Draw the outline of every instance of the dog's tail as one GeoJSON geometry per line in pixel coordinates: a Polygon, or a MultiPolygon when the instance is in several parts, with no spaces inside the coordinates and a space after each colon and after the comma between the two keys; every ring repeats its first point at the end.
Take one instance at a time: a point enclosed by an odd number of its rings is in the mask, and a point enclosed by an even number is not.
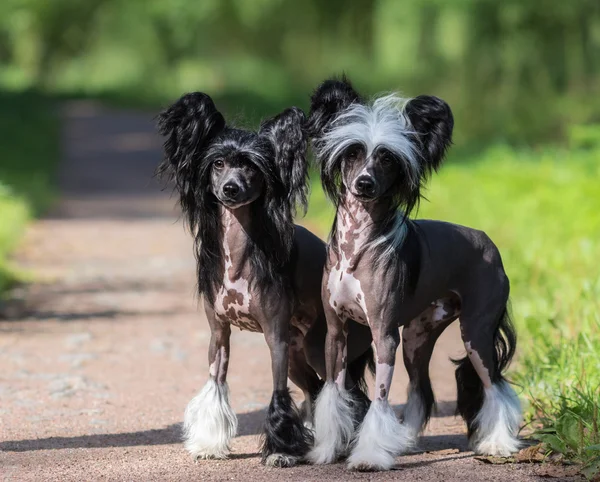
{"type": "Polygon", "coordinates": [[[348,374],[355,383],[354,387],[350,391],[355,402],[353,419],[356,427],[358,427],[366,415],[371,403],[368,394],[368,387],[366,379],[367,370],[374,376],[376,368],[374,351],[372,345],[357,358],[347,365],[348,374]]]}
{"type": "Polygon", "coordinates": [[[222,115],[216,108],[211,98],[206,93],[194,92],[183,96],[172,105],[158,115],[157,120],[157,127],[160,134],[165,137],[163,148],[164,156],[163,160],[156,170],[156,176],[166,181],[173,181],[178,192],[182,209],[192,231],[196,229],[201,207],[200,195],[196,191],[200,185],[202,155],[209,142],[225,128],[225,121],[222,115]]]}

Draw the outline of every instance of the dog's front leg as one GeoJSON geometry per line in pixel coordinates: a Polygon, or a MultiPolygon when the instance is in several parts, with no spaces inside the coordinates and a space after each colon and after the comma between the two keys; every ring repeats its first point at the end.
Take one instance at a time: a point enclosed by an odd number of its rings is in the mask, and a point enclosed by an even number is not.
{"type": "Polygon", "coordinates": [[[326,338],[325,351],[326,371],[327,375],[326,382],[317,399],[315,407],[315,444],[309,455],[309,460],[315,464],[327,464],[336,462],[339,457],[346,455],[354,432],[353,410],[351,397],[345,386],[347,362],[347,321],[341,319],[326,301],[324,305],[328,330],[326,338]]]}
{"type": "Polygon", "coordinates": [[[400,342],[399,330],[396,324],[392,322],[381,326],[373,323],[371,327],[376,350],[377,362],[376,368],[375,397],[360,428],[357,441],[348,460],[348,468],[362,471],[388,470],[394,465],[395,457],[409,448],[412,440],[409,430],[400,423],[388,401],[388,396],[391,385],[395,362],[396,352],[400,342]]]}
{"type": "Polygon", "coordinates": [[[237,419],[229,403],[229,390],[226,380],[230,351],[230,324],[216,319],[212,308],[207,303],[206,312],[211,329],[211,336],[209,350],[209,380],[198,394],[189,403],[184,414],[184,437],[185,447],[195,459],[202,458],[226,458],[230,451],[230,441],[237,433],[237,419]]]}
{"type": "Polygon", "coordinates": [[[292,399],[287,385],[289,357],[289,343],[290,333],[289,314],[285,313],[280,315],[264,328],[265,338],[270,350],[271,356],[273,380],[273,392],[265,423],[262,448],[262,460],[265,465],[277,467],[291,467],[306,455],[312,443],[312,432],[304,426],[302,418],[298,409],[292,399]]]}

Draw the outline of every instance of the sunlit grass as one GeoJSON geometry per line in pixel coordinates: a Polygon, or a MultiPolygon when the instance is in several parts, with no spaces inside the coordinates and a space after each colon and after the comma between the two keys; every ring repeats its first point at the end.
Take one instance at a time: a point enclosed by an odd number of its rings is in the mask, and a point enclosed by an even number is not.
{"type": "MultiPolygon", "coordinates": [[[[499,246],[511,284],[512,312],[519,334],[518,361],[513,367],[511,376],[520,386],[521,395],[530,401],[528,416],[538,428],[541,423],[546,429],[545,440],[556,437],[549,447],[581,462],[589,462],[600,456],[597,409],[600,396],[600,150],[571,151],[558,149],[535,151],[517,151],[498,146],[474,160],[450,162],[433,178],[417,217],[445,220],[484,230],[499,246]],[[579,437],[574,449],[574,429],[579,437]]],[[[308,223],[319,226],[319,234],[325,234],[330,226],[332,214],[318,185],[314,184],[308,223]]]]}

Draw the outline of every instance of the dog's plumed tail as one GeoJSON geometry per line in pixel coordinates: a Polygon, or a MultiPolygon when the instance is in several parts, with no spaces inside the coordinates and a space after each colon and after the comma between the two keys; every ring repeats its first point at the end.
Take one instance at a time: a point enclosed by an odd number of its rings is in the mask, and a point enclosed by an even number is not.
{"type": "Polygon", "coordinates": [[[191,230],[195,231],[199,218],[199,211],[201,207],[196,190],[199,184],[200,168],[203,153],[210,141],[220,133],[225,127],[225,120],[221,113],[217,110],[211,98],[206,93],[194,92],[185,95],[167,109],[160,113],[157,119],[157,125],[159,133],[166,138],[163,145],[164,159],[157,169],[156,174],[167,181],[173,181],[180,196],[180,203],[191,230]]]}
{"type": "Polygon", "coordinates": [[[258,135],[265,137],[271,144],[275,152],[275,160],[278,173],[287,191],[287,195],[292,215],[298,205],[305,213],[308,205],[308,191],[309,187],[308,176],[308,167],[306,154],[308,145],[308,137],[304,128],[306,117],[303,111],[295,106],[285,110],[276,116],[262,123],[258,135]]]}

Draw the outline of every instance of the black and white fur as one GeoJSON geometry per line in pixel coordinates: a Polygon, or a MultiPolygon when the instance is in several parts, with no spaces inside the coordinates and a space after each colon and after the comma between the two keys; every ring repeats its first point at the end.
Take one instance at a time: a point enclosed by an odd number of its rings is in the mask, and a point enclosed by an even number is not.
{"type": "Polygon", "coordinates": [[[331,463],[344,453],[340,448],[351,438],[355,438],[347,466],[360,470],[388,470],[394,463],[395,456],[412,448],[431,413],[434,400],[428,369],[433,347],[443,330],[458,317],[468,356],[457,362],[458,410],[467,423],[471,445],[478,454],[507,455],[518,449],[517,434],[521,416],[519,399],[502,374],[514,354],[516,339],[507,311],[509,284],[497,247],[483,232],[439,221],[410,220],[408,216],[419,203],[422,186],[432,172],[438,169],[452,140],[453,117],[449,106],[439,98],[428,96],[405,99],[391,94],[367,103],[345,79],[325,81],[313,94],[308,124],[325,191],[337,207],[323,282],[323,299],[328,328],[326,347],[327,380],[315,407],[315,446],[308,457],[315,463],[331,463]],[[346,346],[345,326],[351,320],[371,327],[377,359],[375,398],[357,434],[353,433],[347,414],[353,398],[335,381],[344,378],[343,354],[346,346]],[[410,379],[408,399],[402,425],[387,402],[400,339],[399,326],[403,326],[403,357],[410,379]]]}
{"type": "MultiPolygon", "coordinates": [[[[196,458],[224,458],[230,453],[230,441],[236,434],[237,420],[229,401],[229,391],[226,378],[230,356],[231,325],[247,330],[264,333],[272,358],[273,392],[266,418],[262,447],[262,461],[267,465],[284,467],[293,465],[307,453],[312,443],[312,432],[304,425],[312,422],[312,405],[322,384],[317,373],[325,374],[324,345],[326,327],[319,287],[326,255],[324,243],[306,229],[294,225],[292,218],[297,204],[307,206],[307,177],[305,115],[300,109],[290,108],[262,124],[257,133],[230,127],[207,94],[193,93],[184,96],[158,116],[158,129],[165,138],[164,149],[165,157],[157,172],[174,181],[184,215],[194,237],[197,262],[198,293],[202,295],[211,333],[209,353],[209,381],[187,407],[184,422],[185,447],[196,458]],[[305,394],[302,412],[295,406],[287,387],[287,375],[305,394]]],[[[357,340],[351,353],[352,385],[360,383],[370,354],[370,334],[357,324],[353,331],[357,340]]]]}

